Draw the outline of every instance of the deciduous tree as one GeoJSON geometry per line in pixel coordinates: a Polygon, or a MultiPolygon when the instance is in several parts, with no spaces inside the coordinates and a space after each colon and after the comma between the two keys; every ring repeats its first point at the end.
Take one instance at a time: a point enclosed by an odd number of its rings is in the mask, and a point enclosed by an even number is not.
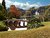
{"type": "Polygon", "coordinates": [[[16,5],[11,5],[10,8],[9,12],[17,18],[21,17],[20,16],[20,11],[14,6],[16,5]]]}

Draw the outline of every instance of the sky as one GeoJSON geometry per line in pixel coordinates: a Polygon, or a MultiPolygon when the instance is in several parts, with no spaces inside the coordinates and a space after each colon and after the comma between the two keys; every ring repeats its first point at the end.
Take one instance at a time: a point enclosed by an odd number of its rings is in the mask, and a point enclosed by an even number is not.
{"type": "MultiPolygon", "coordinates": [[[[11,6],[9,5],[14,5],[19,8],[26,10],[33,7],[37,8],[41,6],[43,6],[50,5],[50,0],[5,0],[6,2],[6,6],[7,8],[11,6]]],[[[3,0],[0,0],[0,4],[2,1],[3,0]]]]}

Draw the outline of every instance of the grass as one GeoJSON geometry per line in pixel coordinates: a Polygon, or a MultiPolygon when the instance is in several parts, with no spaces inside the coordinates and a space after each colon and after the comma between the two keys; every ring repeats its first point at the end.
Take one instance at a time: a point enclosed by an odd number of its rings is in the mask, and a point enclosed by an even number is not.
{"type": "Polygon", "coordinates": [[[50,25],[50,22],[44,22],[42,23],[46,25],[46,26],[42,27],[35,29],[37,28],[28,30],[22,31],[10,31],[4,32],[0,32],[0,38],[50,38],[50,26],[47,25],[49,25],[50,25]]]}
{"type": "Polygon", "coordinates": [[[42,24],[46,26],[50,26],[50,22],[42,22],[42,24]]]}

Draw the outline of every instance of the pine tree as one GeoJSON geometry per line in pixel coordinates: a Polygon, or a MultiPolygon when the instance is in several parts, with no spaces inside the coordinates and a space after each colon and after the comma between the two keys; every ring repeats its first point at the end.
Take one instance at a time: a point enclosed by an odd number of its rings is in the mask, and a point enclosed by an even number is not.
{"type": "Polygon", "coordinates": [[[3,6],[6,11],[6,9],[5,0],[3,0],[2,3],[3,6]]]}
{"type": "Polygon", "coordinates": [[[3,0],[2,3],[2,12],[5,18],[7,18],[7,12],[5,2],[5,0],[3,0]]]}

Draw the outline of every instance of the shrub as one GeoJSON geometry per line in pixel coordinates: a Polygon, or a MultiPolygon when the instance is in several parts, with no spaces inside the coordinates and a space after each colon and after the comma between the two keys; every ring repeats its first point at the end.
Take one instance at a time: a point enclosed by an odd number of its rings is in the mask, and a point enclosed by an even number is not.
{"type": "Polygon", "coordinates": [[[0,21],[0,31],[7,31],[8,29],[4,22],[2,21],[0,21]]]}
{"type": "Polygon", "coordinates": [[[36,19],[31,20],[28,24],[28,29],[37,28],[45,25],[41,24],[41,23],[40,19],[34,18],[36,19]]]}

